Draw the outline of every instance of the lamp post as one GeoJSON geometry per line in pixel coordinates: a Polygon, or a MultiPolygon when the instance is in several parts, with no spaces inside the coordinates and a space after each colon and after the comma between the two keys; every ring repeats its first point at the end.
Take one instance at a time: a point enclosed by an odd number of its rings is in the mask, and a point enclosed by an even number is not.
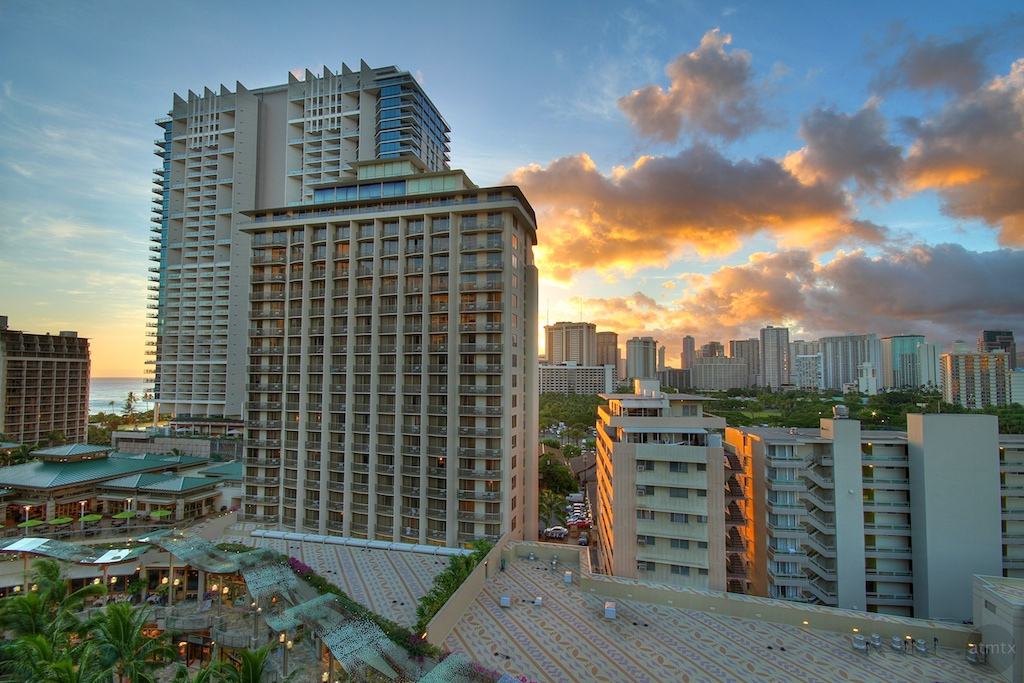
{"type": "Polygon", "coordinates": [[[252,643],[253,649],[256,649],[258,638],[258,621],[262,611],[262,608],[257,606],[257,604],[254,600],[251,604],[253,619],[253,628],[252,643]]]}
{"type": "MultiPolygon", "coordinates": [[[[31,506],[27,505],[24,507],[25,513],[23,521],[27,523],[29,520],[29,515],[31,506]]],[[[29,528],[26,524],[25,529],[25,536],[27,537],[29,528]]]]}
{"type": "Polygon", "coordinates": [[[84,521],[81,519],[84,517],[84,513],[86,501],[82,500],[80,503],[80,530],[84,532],[84,521]]]}

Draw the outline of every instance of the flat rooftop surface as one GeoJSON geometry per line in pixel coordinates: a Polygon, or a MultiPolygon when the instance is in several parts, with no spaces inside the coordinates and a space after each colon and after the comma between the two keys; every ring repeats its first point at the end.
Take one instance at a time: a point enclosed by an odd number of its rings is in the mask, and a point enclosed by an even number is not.
{"type": "Polygon", "coordinates": [[[435,576],[448,567],[449,557],[418,553],[369,549],[324,543],[301,542],[278,539],[251,537],[248,532],[254,527],[243,523],[227,531],[218,541],[232,542],[260,548],[267,548],[298,558],[323,577],[340,588],[352,599],[382,616],[406,626],[412,626],[416,621],[416,609],[419,599],[432,588],[435,576]]]}
{"type": "MultiPolygon", "coordinates": [[[[560,565],[553,571],[546,562],[518,559],[492,577],[444,643],[444,647],[494,669],[538,681],[603,681],[621,683],[636,681],[753,682],[833,681],[948,682],[1003,681],[991,667],[966,664],[961,649],[938,648],[938,654],[906,655],[887,650],[866,654],[853,650],[850,635],[619,599],[615,601],[617,619],[604,619],[604,598],[581,590],[577,581],[578,565],[560,565]],[[565,569],[574,571],[574,584],[563,583],[565,569]],[[500,607],[500,597],[509,596],[511,607],[500,607]],[[542,596],[542,605],[533,604],[536,596],[542,596]]],[[[884,643],[893,635],[881,633],[884,643]]]]}

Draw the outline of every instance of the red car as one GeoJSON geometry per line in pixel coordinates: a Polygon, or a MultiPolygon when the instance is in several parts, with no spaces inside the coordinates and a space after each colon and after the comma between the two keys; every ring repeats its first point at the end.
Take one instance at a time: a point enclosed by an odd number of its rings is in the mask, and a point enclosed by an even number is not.
{"type": "Polygon", "coordinates": [[[591,524],[589,521],[581,519],[568,523],[569,526],[574,527],[578,529],[591,529],[591,524]]]}

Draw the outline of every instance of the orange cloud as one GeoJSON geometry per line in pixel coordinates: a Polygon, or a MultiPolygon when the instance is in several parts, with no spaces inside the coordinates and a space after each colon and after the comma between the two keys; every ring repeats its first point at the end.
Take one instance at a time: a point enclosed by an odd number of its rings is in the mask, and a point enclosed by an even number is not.
{"type": "Polygon", "coordinates": [[[813,339],[833,334],[874,332],[881,335],[916,332],[944,345],[964,335],[964,330],[1019,328],[1024,324],[1024,289],[1004,287],[1006,282],[1018,280],[1024,269],[1024,251],[1006,249],[990,252],[974,252],[955,244],[917,245],[902,251],[890,250],[880,257],[870,257],[861,251],[841,253],[824,265],[805,249],[753,255],[745,265],[724,267],[708,275],[688,275],[679,280],[687,285],[679,298],[662,304],[639,292],[629,297],[595,298],[583,301],[591,323],[619,333],[620,341],[635,335],[651,335],[674,353],[683,335],[691,334],[699,339],[724,341],[752,337],[766,324],[789,320],[795,336],[813,339]]]}
{"type": "Polygon", "coordinates": [[[935,189],[942,199],[944,212],[953,217],[980,220],[997,227],[999,243],[1010,246],[1024,246],[1024,59],[1019,59],[1008,75],[994,79],[986,86],[952,101],[933,119],[922,122],[913,122],[913,130],[918,136],[907,156],[905,168],[908,179],[916,189],[935,189]]]}
{"type": "Polygon", "coordinates": [[[687,254],[708,258],[729,254],[740,248],[745,241],[763,232],[774,236],[782,243],[824,250],[845,243],[881,242],[886,231],[867,222],[852,220],[846,196],[840,189],[823,183],[804,184],[773,159],[730,161],[715,150],[700,144],[670,157],[646,157],[629,169],[619,169],[610,177],[602,174],[586,154],[556,159],[546,168],[535,165],[518,169],[507,180],[521,187],[538,211],[540,229],[536,260],[545,277],[560,282],[570,281],[578,270],[631,273],[643,267],[664,265],[687,254]]]}

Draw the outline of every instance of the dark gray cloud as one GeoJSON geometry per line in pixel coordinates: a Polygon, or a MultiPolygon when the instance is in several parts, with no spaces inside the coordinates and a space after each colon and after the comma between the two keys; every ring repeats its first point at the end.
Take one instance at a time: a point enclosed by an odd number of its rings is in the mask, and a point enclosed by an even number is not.
{"type": "Polygon", "coordinates": [[[881,336],[903,333],[918,333],[947,347],[955,339],[972,339],[983,328],[1008,328],[1024,333],[1024,288],[1014,285],[1024,272],[1024,251],[1006,249],[977,253],[956,244],[916,245],[904,250],[892,250],[873,258],[860,251],[842,254],[822,265],[811,253],[801,249],[754,255],[746,265],[723,267],[709,275],[686,276],[679,284],[684,296],[652,306],[645,295],[585,300],[591,319],[601,327],[618,331],[621,338],[657,329],[662,343],[676,341],[686,334],[724,341],[756,335],[759,328],[769,323],[791,325],[793,336],[813,339],[832,334],[875,332],[881,336]]]}
{"type": "Polygon", "coordinates": [[[901,87],[927,90],[948,89],[960,94],[965,94],[977,88],[984,81],[986,70],[985,61],[988,45],[985,34],[975,33],[962,38],[950,40],[944,37],[930,36],[922,40],[912,36],[905,37],[904,50],[894,64],[880,72],[871,85],[880,91],[901,87]]]}
{"type": "Polygon", "coordinates": [[[832,108],[817,107],[805,116],[799,130],[800,137],[807,143],[804,148],[788,156],[784,164],[805,182],[822,181],[838,185],[852,179],[860,191],[877,195],[889,199],[898,193],[903,149],[888,140],[888,123],[878,110],[877,102],[873,101],[854,114],[841,113],[832,108]]]}
{"type": "Polygon", "coordinates": [[[916,190],[932,189],[937,191],[943,203],[943,211],[954,218],[982,220],[997,228],[1000,244],[1011,246],[1024,246],[1024,59],[1019,59],[1008,75],[994,79],[983,87],[948,103],[937,116],[929,120],[912,123],[909,129],[918,136],[908,153],[905,167],[907,179],[916,190]]]}
{"type": "Polygon", "coordinates": [[[643,136],[670,143],[676,142],[681,134],[695,136],[707,135],[730,140],[737,139],[765,123],[766,117],[760,106],[760,87],[754,83],[750,54],[742,50],[725,51],[724,46],[731,42],[731,36],[716,29],[705,34],[697,50],[677,57],[665,70],[670,82],[667,92],[659,85],[647,85],[617,100],[618,107],[643,136]]]}

